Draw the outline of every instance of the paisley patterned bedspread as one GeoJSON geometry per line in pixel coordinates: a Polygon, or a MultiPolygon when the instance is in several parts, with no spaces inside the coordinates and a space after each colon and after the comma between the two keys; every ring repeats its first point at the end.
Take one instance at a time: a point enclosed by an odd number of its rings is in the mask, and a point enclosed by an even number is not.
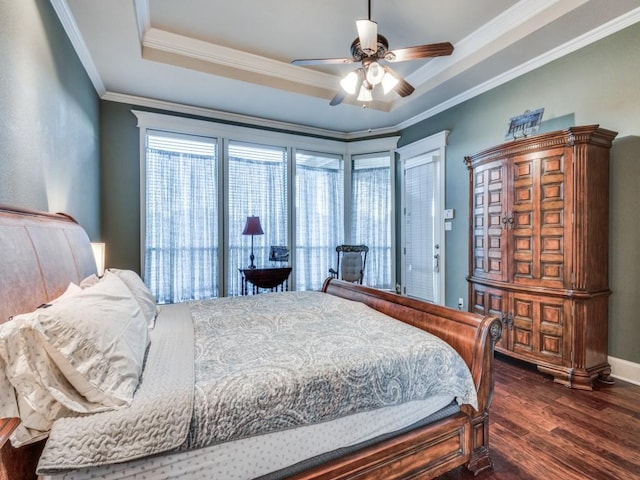
{"type": "Polygon", "coordinates": [[[448,344],[436,337],[386,316],[362,304],[317,292],[286,292],[246,297],[232,297],[191,303],[196,342],[195,363],[196,382],[194,412],[188,444],[190,448],[326,421],[342,416],[441,394],[452,394],[459,403],[477,404],[476,393],[470,373],[465,363],[448,344]]]}
{"type": "Polygon", "coordinates": [[[342,416],[448,393],[461,404],[478,405],[471,375],[465,363],[449,345],[436,337],[384,315],[362,304],[319,292],[283,292],[244,297],[223,298],[165,306],[156,321],[141,383],[129,408],[59,419],[54,424],[38,467],[38,473],[53,473],[73,469],[123,462],[146,456],[195,448],[331,420],[342,416]]]}

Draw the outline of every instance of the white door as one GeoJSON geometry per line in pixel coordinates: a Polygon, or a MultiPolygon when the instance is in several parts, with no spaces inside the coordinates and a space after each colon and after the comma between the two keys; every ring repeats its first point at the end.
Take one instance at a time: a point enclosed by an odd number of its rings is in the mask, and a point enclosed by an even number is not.
{"type": "Polygon", "coordinates": [[[402,211],[403,215],[402,230],[403,253],[402,272],[402,292],[407,295],[437,303],[443,303],[442,292],[443,262],[442,232],[440,217],[441,208],[440,167],[439,156],[434,152],[409,159],[403,162],[402,191],[402,211]]]}

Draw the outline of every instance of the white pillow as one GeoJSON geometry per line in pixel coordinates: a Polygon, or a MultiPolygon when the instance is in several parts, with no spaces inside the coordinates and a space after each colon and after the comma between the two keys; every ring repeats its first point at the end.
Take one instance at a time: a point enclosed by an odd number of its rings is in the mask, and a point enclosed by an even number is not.
{"type": "MultiPolygon", "coordinates": [[[[52,304],[71,297],[82,291],[81,287],[74,283],[70,283],[65,291],[58,297],[47,303],[52,304]]],[[[48,304],[44,304],[40,307],[46,306],[48,304]]]]}
{"type": "Polygon", "coordinates": [[[125,284],[113,274],[92,286],[72,295],[64,295],[48,306],[27,314],[15,316],[13,320],[0,325],[0,367],[15,391],[16,405],[23,423],[18,444],[29,441],[28,436],[35,437],[49,429],[54,420],[70,411],[84,413],[106,410],[130,404],[142,373],[144,357],[149,341],[149,333],[139,305],[125,284]]]}
{"type": "Polygon", "coordinates": [[[95,274],[91,274],[91,275],[83,279],[80,283],[80,287],[83,289],[87,288],[94,285],[99,282],[100,278],[95,274]]]}
{"type": "Polygon", "coordinates": [[[105,272],[105,277],[110,274],[114,274],[120,278],[127,286],[139,304],[149,328],[153,328],[155,324],[155,320],[158,312],[158,308],[154,296],[138,275],[138,274],[131,270],[110,269],[105,272]]]}

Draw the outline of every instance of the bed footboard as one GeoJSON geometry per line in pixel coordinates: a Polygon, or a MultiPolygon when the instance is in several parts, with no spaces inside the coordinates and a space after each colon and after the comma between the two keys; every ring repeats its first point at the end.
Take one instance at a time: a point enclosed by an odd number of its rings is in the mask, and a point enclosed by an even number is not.
{"type": "MultiPolygon", "coordinates": [[[[492,465],[488,450],[489,438],[489,409],[493,392],[492,364],[494,347],[502,332],[502,324],[496,317],[490,316],[483,317],[472,313],[458,310],[339,280],[330,277],[324,283],[322,292],[363,303],[385,314],[442,338],[457,351],[469,367],[476,386],[478,397],[478,411],[467,405],[462,406],[462,413],[466,418],[467,424],[461,431],[468,446],[468,452],[459,458],[459,464],[466,464],[471,471],[478,473],[492,465]]],[[[431,461],[429,454],[425,454],[424,461],[431,461]]],[[[450,427],[456,431],[454,423],[450,427]]]]}

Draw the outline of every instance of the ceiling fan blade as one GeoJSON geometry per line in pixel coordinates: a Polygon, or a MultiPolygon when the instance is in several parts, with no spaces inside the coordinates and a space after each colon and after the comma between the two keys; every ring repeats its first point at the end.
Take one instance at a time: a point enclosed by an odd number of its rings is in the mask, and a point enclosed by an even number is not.
{"type": "Polygon", "coordinates": [[[394,62],[441,56],[446,56],[451,55],[454,49],[453,45],[447,41],[442,43],[438,43],[411,47],[392,50],[385,55],[386,61],[394,62]]]}
{"type": "Polygon", "coordinates": [[[405,97],[410,95],[414,92],[415,88],[410,84],[407,81],[388,66],[385,65],[384,68],[386,72],[394,77],[398,82],[396,86],[391,89],[395,91],[402,97],[405,97]]]}
{"type": "Polygon", "coordinates": [[[343,101],[346,96],[346,92],[342,91],[338,91],[331,101],[330,100],[330,105],[333,106],[339,105],[343,101]]]}
{"type": "Polygon", "coordinates": [[[356,23],[361,48],[364,53],[368,55],[371,55],[377,52],[377,44],[378,40],[377,23],[370,20],[357,20],[356,23]]]}
{"type": "Polygon", "coordinates": [[[321,65],[344,64],[348,64],[353,63],[353,58],[326,58],[324,59],[296,59],[290,62],[293,64],[302,66],[309,65],[321,65]]]}

